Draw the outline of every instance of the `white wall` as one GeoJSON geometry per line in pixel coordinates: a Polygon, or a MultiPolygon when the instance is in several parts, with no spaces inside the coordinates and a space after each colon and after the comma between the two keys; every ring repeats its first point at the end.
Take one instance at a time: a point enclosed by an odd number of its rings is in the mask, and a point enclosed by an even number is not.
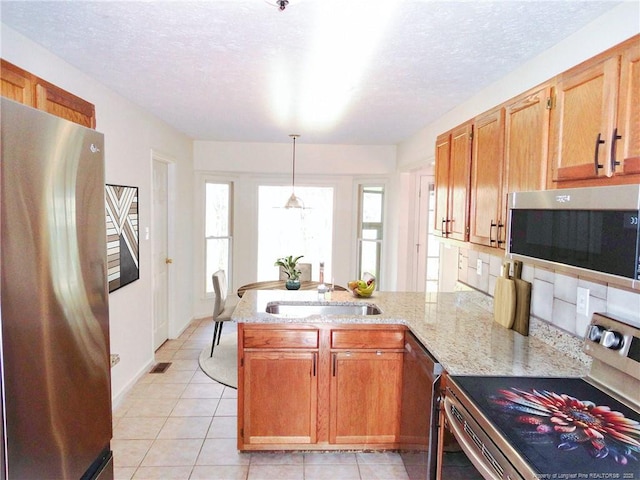
{"type": "Polygon", "coordinates": [[[627,39],[640,32],[640,2],[634,0],[622,3],[576,33],[520,67],[508,75],[486,88],[470,99],[459,105],[433,123],[427,125],[408,139],[398,144],[398,167],[404,170],[420,165],[428,166],[434,156],[435,140],[438,135],[545,81],[566,70],[627,39]]]}
{"type": "MultiPolygon", "coordinates": [[[[306,144],[301,136],[296,142],[296,176],[314,174],[364,175],[387,174],[396,170],[396,147],[392,145],[328,145],[306,144]]],[[[249,143],[227,142],[194,141],[194,170],[217,170],[215,171],[261,174],[282,174],[291,178],[292,156],[292,142],[274,143],[249,143]]]]}
{"type": "MultiPolygon", "coordinates": [[[[202,205],[202,187],[205,177],[234,182],[234,245],[233,266],[229,291],[233,292],[241,285],[256,281],[257,245],[257,189],[259,185],[278,184],[291,184],[292,143],[245,143],[194,141],[195,193],[195,219],[203,218],[202,205]]],[[[397,186],[395,182],[396,158],[396,146],[338,145],[324,145],[306,144],[299,138],[296,148],[296,185],[333,187],[335,192],[334,203],[335,227],[334,231],[332,267],[335,283],[343,285],[353,278],[356,252],[353,240],[356,227],[356,212],[354,206],[357,200],[356,184],[364,182],[386,182],[391,208],[394,212],[397,186]]],[[[195,262],[197,266],[194,270],[195,299],[194,316],[209,316],[212,306],[212,300],[205,297],[202,285],[204,262],[201,238],[203,234],[201,222],[197,221],[194,242],[195,262]]],[[[390,215],[391,224],[388,229],[386,243],[390,255],[394,255],[393,246],[397,240],[398,226],[394,216],[390,215]]],[[[389,272],[385,275],[386,291],[395,288],[395,277],[389,272]]]]}
{"type": "MultiPolygon", "coordinates": [[[[96,80],[80,72],[43,48],[2,24],[2,58],[96,105],[97,130],[105,134],[106,183],[139,186],[139,217],[141,234],[147,226],[153,239],[151,180],[151,151],[156,151],[174,160],[176,203],[173,207],[176,221],[176,231],[181,233],[174,238],[175,251],[171,252],[175,277],[185,279],[192,278],[192,151],[192,143],[189,138],[105,87],[96,80]]],[[[112,369],[112,394],[115,401],[153,363],[152,326],[151,241],[140,235],[140,279],[110,294],[110,317],[111,351],[120,355],[121,362],[112,369]]],[[[171,334],[179,333],[192,318],[192,296],[189,282],[176,281],[172,297],[171,334]]]]}

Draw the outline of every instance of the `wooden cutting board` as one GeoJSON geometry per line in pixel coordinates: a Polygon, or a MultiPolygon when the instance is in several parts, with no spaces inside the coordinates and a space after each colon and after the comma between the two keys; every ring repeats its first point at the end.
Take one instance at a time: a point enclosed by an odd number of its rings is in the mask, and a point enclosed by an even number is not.
{"type": "Polygon", "coordinates": [[[502,267],[502,276],[497,277],[494,294],[494,320],[501,325],[507,328],[511,328],[515,320],[516,302],[516,288],[514,280],[509,278],[509,270],[510,266],[508,262],[505,262],[502,267]]]}
{"type": "Polygon", "coordinates": [[[523,265],[521,261],[514,261],[514,276],[513,280],[515,284],[516,292],[516,306],[514,322],[512,328],[517,332],[525,336],[528,336],[529,330],[530,306],[531,302],[531,283],[522,279],[521,277],[523,265]]]}

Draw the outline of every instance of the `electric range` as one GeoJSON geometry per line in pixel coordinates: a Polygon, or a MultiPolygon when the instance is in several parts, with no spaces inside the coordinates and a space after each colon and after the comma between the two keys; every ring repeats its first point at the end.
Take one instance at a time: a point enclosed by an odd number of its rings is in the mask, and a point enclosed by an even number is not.
{"type": "Polygon", "coordinates": [[[444,413],[447,426],[478,471],[486,479],[640,479],[640,328],[607,314],[594,314],[584,344],[584,351],[593,358],[589,375],[584,378],[540,377],[498,377],[448,376],[444,397],[444,413]]]}

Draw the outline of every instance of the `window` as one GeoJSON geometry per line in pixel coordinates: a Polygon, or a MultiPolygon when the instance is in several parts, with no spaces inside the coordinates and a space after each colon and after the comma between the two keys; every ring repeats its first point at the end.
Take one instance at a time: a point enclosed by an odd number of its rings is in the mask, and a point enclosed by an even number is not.
{"type": "Polygon", "coordinates": [[[384,196],[384,186],[373,186],[361,185],[359,189],[359,205],[358,209],[359,217],[358,222],[359,226],[358,243],[358,262],[357,266],[358,278],[362,278],[364,273],[368,272],[376,276],[379,282],[380,274],[383,228],[384,196]]]}
{"type": "Polygon", "coordinates": [[[207,295],[213,293],[212,274],[221,269],[225,271],[230,285],[231,274],[232,231],[232,183],[217,183],[206,181],[205,186],[205,278],[205,291],[207,295]]]}
{"type": "Polygon", "coordinates": [[[319,262],[325,262],[325,281],[330,281],[333,231],[333,203],[334,189],[330,187],[296,187],[295,193],[304,203],[304,209],[285,209],[284,205],[291,194],[291,186],[259,186],[258,195],[259,206],[258,219],[258,262],[257,277],[258,281],[278,279],[278,269],[273,265],[277,258],[290,255],[296,256],[305,255],[299,262],[312,264],[312,279],[317,280],[319,276],[319,262]]]}

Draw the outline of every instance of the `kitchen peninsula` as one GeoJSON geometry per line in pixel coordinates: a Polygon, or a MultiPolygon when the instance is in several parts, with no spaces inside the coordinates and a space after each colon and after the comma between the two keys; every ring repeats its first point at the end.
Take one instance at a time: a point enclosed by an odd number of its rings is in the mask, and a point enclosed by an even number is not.
{"type": "Polygon", "coordinates": [[[493,321],[492,298],[473,290],[450,293],[427,294],[408,292],[376,292],[370,299],[355,298],[348,292],[332,292],[330,299],[319,300],[317,292],[252,290],[243,295],[231,318],[238,323],[238,450],[290,450],[393,449],[401,446],[401,424],[406,422],[402,405],[407,379],[403,387],[405,344],[411,333],[449,375],[549,376],[577,377],[586,375],[589,363],[581,358],[577,342],[557,342],[556,348],[533,334],[527,337],[505,328],[493,321]],[[267,305],[294,304],[299,307],[328,305],[375,305],[381,313],[356,314],[292,313],[276,315],[267,312],[267,305]]]}
{"type": "Polygon", "coordinates": [[[231,319],[239,323],[291,325],[295,324],[402,325],[408,328],[442,365],[450,375],[464,375],[584,376],[587,372],[589,365],[576,359],[572,352],[561,351],[544,342],[533,334],[527,337],[494,323],[492,315],[492,298],[480,292],[470,291],[431,294],[425,301],[425,293],[403,292],[377,292],[370,298],[354,298],[349,292],[332,292],[331,302],[376,304],[382,311],[380,315],[358,316],[318,316],[302,318],[283,318],[265,312],[267,302],[318,302],[318,295],[314,292],[266,291],[248,291],[236,308],[231,319]]]}

